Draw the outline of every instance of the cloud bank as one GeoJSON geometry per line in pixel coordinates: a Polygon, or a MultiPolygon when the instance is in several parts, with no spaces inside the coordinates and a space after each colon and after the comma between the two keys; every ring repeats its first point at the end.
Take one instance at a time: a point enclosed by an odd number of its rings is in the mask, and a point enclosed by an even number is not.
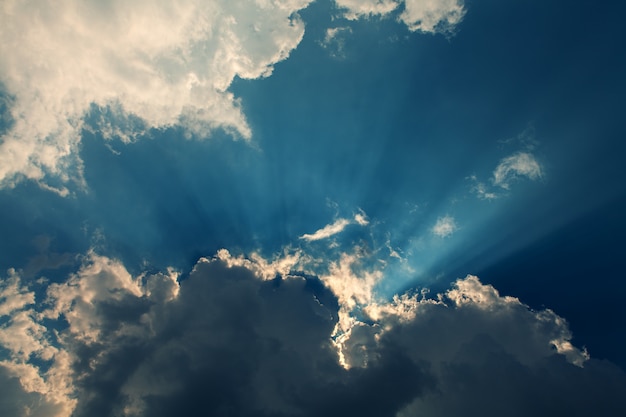
{"type": "Polygon", "coordinates": [[[379,299],[371,289],[385,270],[364,268],[364,252],[345,253],[338,262],[331,262],[319,277],[300,271],[324,261],[302,256],[283,255],[272,258],[234,256],[222,250],[215,258],[200,258],[186,280],[179,282],[175,270],[132,276],[121,262],[92,252],[87,254],[80,269],[65,282],[50,285],[40,302],[34,304],[37,284],[27,285],[14,270],[2,285],[0,303],[2,322],[0,343],[7,357],[0,364],[0,380],[5,388],[0,394],[0,407],[12,415],[77,416],[261,415],[272,416],[304,415],[425,416],[463,415],[586,415],[611,411],[616,414],[626,411],[626,374],[610,364],[591,359],[586,352],[573,346],[566,321],[550,310],[533,311],[514,297],[504,296],[472,275],[456,281],[449,290],[433,297],[405,294],[388,301],[379,299]]]}

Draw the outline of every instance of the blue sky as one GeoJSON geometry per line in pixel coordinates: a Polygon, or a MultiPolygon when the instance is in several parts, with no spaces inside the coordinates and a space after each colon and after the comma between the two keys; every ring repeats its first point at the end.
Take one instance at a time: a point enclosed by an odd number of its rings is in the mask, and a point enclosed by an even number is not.
{"type": "Polygon", "coordinates": [[[0,409],[12,415],[277,415],[346,413],[368,415],[547,415],[557,409],[584,412],[606,403],[607,410],[625,409],[624,274],[626,183],[623,101],[626,95],[623,16],[625,6],[615,2],[591,9],[584,2],[494,1],[292,1],[276,2],[70,3],[59,11],[44,1],[8,3],[2,11],[0,78],[2,87],[0,162],[0,384],[0,409]]]}

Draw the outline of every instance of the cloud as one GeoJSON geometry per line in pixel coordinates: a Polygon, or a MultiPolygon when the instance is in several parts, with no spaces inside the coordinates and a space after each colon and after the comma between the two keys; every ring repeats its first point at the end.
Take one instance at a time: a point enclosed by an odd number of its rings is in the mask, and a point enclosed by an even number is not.
{"type": "Polygon", "coordinates": [[[363,212],[358,212],[352,220],[343,218],[338,219],[333,223],[329,224],[313,233],[314,234],[304,234],[299,238],[308,241],[314,241],[328,238],[342,232],[349,224],[357,224],[361,226],[367,226],[369,222],[365,213],[363,212]]]}
{"type": "Polygon", "coordinates": [[[460,0],[406,0],[402,1],[390,0],[336,0],[336,4],[345,11],[343,16],[350,20],[377,15],[385,16],[394,12],[398,9],[402,10],[398,19],[405,24],[409,30],[425,33],[451,33],[462,20],[465,14],[464,2],[460,0]]]}
{"type": "Polygon", "coordinates": [[[70,396],[74,388],[71,380],[68,353],[53,344],[54,331],[42,324],[42,316],[33,309],[35,302],[35,292],[23,285],[20,278],[14,270],[9,270],[9,277],[0,283],[0,346],[4,352],[0,353],[0,384],[3,388],[0,398],[0,410],[3,415],[56,417],[64,417],[69,416],[77,401],[70,396]],[[40,367],[43,362],[44,368],[40,367]]]}
{"type": "MultiPolygon", "coordinates": [[[[537,180],[543,177],[543,169],[532,153],[520,151],[501,160],[493,172],[491,180],[491,186],[481,181],[474,175],[469,176],[467,179],[473,183],[471,187],[471,192],[475,193],[479,198],[487,200],[497,199],[503,195],[502,190],[509,190],[512,184],[522,177],[532,180],[537,180]]],[[[532,140],[525,138],[528,141],[532,140]]]]}
{"type": "Polygon", "coordinates": [[[444,238],[454,233],[458,228],[455,221],[453,217],[449,216],[445,216],[437,219],[437,221],[431,230],[433,234],[439,237],[444,238]]]}
{"type": "Polygon", "coordinates": [[[344,10],[344,17],[353,20],[364,17],[376,15],[385,15],[395,10],[399,6],[400,2],[395,0],[334,0],[338,7],[344,10]]]}
{"type": "Polygon", "coordinates": [[[542,171],[541,167],[532,154],[525,152],[520,152],[502,159],[494,171],[492,179],[493,184],[505,189],[509,189],[511,183],[520,177],[526,177],[532,180],[536,180],[542,177],[542,171]]]}
{"type": "MultiPolygon", "coordinates": [[[[309,0],[245,3],[228,1],[108,2],[70,0],[54,6],[43,0],[32,2],[7,2],[0,10],[0,19],[4,23],[0,29],[0,78],[11,101],[11,126],[0,145],[0,185],[11,186],[21,178],[28,178],[50,187],[46,177],[54,177],[63,183],[80,176],[81,166],[78,151],[85,116],[96,106],[109,114],[97,128],[103,133],[121,134],[125,140],[132,140],[132,133],[119,128],[118,124],[139,127],[139,133],[146,129],[181,125],[193,134],[206,138],[212,129],[221,128],[246,139],[252,135],[238,100],[227,90],[234,78],[253,79],[270,75],[274,64],[286,58],[303,37],[305,27],[296,12],[310,4],[309,0]],[[131,122],[134,116],[140,123],[131,122]]],[[[61,185],[57,190],[62,194],[68,193],[61,185]]]]}
{"type": "Polygon", "coordinates": [[[335,58],[345,58],[345,38],[348,34],[352,33],[352,29],[349,27],[336,27],[327,29],[324,39],[320,43],[322,47],[329,51],[330,55],[335,58]]]}
{"type": "Polygon", "coordinates": [[[405,8],[399,18],[413,31],[418,31],[426,33],[448,33],[453,30],[462,20],[465,14],[465,9],[463,4],[463,0],[405,0],[405,8]]]}
{"type": "MultiPolygon", "coordinates": [[[[174,414],[247,415],[345,415],[348,410],[359,415],[444,415],[501,415],[512,408],[515,415],[553,415],[555,411],[584,415],[595,411],[625,412],[626,374],[609,363],[597,361],[573,345],[566,321],[550,310],[533,310],[514,297],[504,296],[472,275],[456,281],[448,291],[429,298],[422,294],[397,296],[390,302],[377,298],[374,285],[384,277],[384,269],[367,267],[367,253],[356,251],[330,263],[320,277],[289,273],[267,278],[268,266],[283,264],[283,255],[273,259],[234,257],[225,251],[213,258],[200,258],[186,280],[179,283],[175,272],[132,275],[119,261],[89,252],[81,268],[65,282],[50,286],[45,303],[32,304],[31,291],[15,274],[2,287],[4,302],[14,297],[17,301],[2,309],[12,314],[9,324],[1,327],[2,345],[10,355],[0,363],[0,382],[7,388],[0,393],[0,408],[18,416],[165,416],[174,414]],[[22,319],[18,312],[24,313],[40,330],[23,332],[34,344],[37,361],[10,346],[5,339],[18,336],[8,329],[22,319]],[[52,352],[44,358],[45,348],[52,352]]],[[[298,262],[307,262],[305,254],[298,262]]]]}

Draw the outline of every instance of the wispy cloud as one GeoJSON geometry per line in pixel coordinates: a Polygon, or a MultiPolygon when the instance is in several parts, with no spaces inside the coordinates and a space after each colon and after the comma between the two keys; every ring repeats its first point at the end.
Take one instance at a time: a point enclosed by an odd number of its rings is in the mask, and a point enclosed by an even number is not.
{"type": "Polygon", "coordinates": [[[348,34],[352,33],[352,29],[349,27],[336,27],[327,29],[324,39],[320,43],[322,47],[329,51],[330,55],[335,58],[345,58],[345,38],[348,34]]]}
{"type": "Polygon", "coordinates": [[[492,179],[493,184],[505,189],[509,189],[511,183],[518,179],[520,177],[526,177],[532,180],[536,180],[542,177],[542,171],[541,167],[533,155],[527,152],[520,152],[502,159],[494,171],[492,179]]]}
{"type": "Polygon", "coordinates": [[[334,223],[326,225],[326,226],[318,230],[312,234],[305,234],[299,237],[301,239],[309,241],[314,241],[324,239],[330,237],[343,231],[351,222],[349,219],[337,219],[334,223]]]}
{"type": "Polygon", "coordinates": [[[493,172],[489,183],[479,180],[476,175],[472,175],[466,178],[472,182],[471,191],[481,199],[490,200],[496,199],[502,196],[510,189],[512,184],[521,178],[525,178],[531,180],[540,180],[543,176],[543,170],[540,164],[531,152],[521,151],[500,160],[493,172]]]}
{"type": "Polygon", "coordinates": [[[369,221],[365,213],[361,211],[355,215],[353,219],[340,218],[334,222],[323,227],[312,234],[304,234],[299,238],[308,241],[314,241],[328,238],[342,232],[348,225],[357,224],[361,226],[365,226],[369,224],[369,221]]]}
{"type": "Polygon", "coordinates": [[[457,226],[454,218],[450,216],[445,216],[437,219],[435,224],[431,230],[433,234],[439,237],[444,238],[451,235],[457,230],[457,226]]]}

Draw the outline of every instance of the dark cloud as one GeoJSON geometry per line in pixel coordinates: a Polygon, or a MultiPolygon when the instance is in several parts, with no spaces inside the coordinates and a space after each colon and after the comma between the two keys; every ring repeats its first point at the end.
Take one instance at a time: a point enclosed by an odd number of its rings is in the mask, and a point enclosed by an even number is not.
{"type": "MultiPolygon", "coordinates": [[[[200,260],[186,280],[178,284],[174,273],[131,276],[121,263],[91,253],[82,268],[64,284],[53,284],[49,291],[50,309],[43,314],[50,318],[59,313],[68,326],[60,332],[59,349],[71,358],[62,374],[74,388],[64,404],[57,396],[57,408],[40,408],[52,398],[45,389],[27,389],[29,376],[15,371],[10,378],[6,361],[2,368],[6,389],[0,405],[15,415],[27,415],[24,407],[39,398],[39,415],[64,416],[73,396],[77,401],[72,416],[250,416],[276,416],[359,415],[363,416],[526,415],[589,415],[596,412],[626,412],[626,374],[610,363],[593,360],[569,343],[571,337],[565,321],[549,310],[533,311],[513,297],[502,297],[494,288],[471,276],[457,282],[448,292],[434,299],[403,296],[390,303],[372,303],[361,310],[368,323],[357,321],[343,335],[344,341],[335,346],[331,337],[336,329],[340,308],[337,297],[315,277],[286,275],[270,279],[271,262],[229,257],[200,260]],[[337,348],[352,367],[341,366],[337,348]]],[[[40,370],[42,384],[52,386],[52,376],[40,370]]],[[[24,292],[15,279],[11,292],[24,292]]],[[[26,302],[12,308],[27,308],[26,302]]],[[[61,352],[52,359],[61,361],[61,352]]]]}

